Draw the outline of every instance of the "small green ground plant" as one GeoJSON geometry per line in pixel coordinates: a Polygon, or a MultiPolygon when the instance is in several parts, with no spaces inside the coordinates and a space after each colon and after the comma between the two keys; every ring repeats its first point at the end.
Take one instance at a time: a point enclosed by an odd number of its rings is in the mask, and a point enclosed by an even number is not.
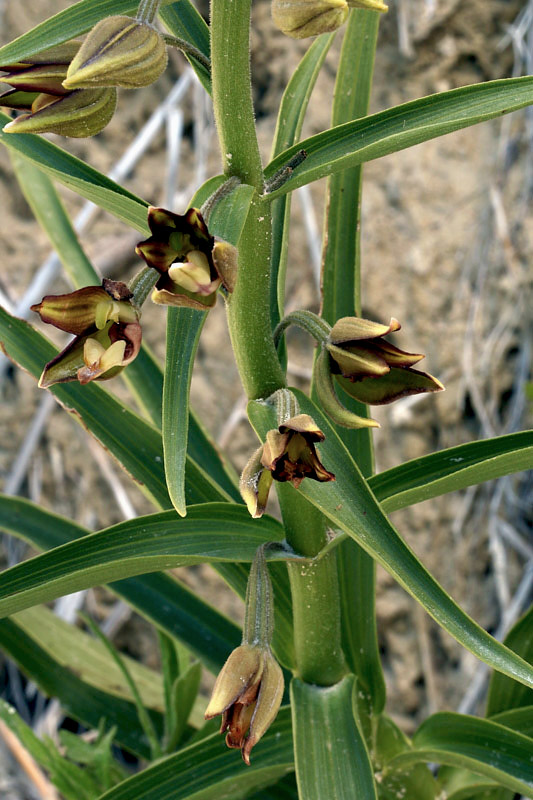
{"type": "Polygon", "coordinates": [[[0,340],[7,355],[29,373],[113,455],[152,500],[154,512],[95,533],[18,497],[0,496],[0,528],[43,552],[3,572],[0,588],[0,645],[45,694],[58,698],[68,714],[96,733],[89,741],[63,731],[60,744],[38,739],[10,705],[1,703],[0,716],[43,767],[65,798],[95,800],[206,800],[214,798],[333,800],[511,800],[517,793],[533,798],[533,615],[527,612],[502,644],[477,625],[430,575],[388,519],[393,510],[532,466],[533,431],[464,444],[374,474],[371,406],[443,388],[438,379],[416,367],[423,356],[405,352],[387,339],[401,327],[395,318],[378,322],[361,318],[359,214],[363,163],[533,104],[533,77],[514,78],[461,87],[368,115],[379,20],[386,7],[376,0],[273,0],[273,21],[291,38],[314,37],[283,94],[269,164],[260,159],[252,101],[250,65],[250,0],[212,0],[209,27],[189,1],[81,0],[0,49],[1,80],[10,87],[0,97],[3,113],[0,135],[34,211],[67,266],[73,292],[47,296],[32,309],[47,323],[75,336],[61,353],[33,326],[0,309],[0,340]],[[213,102],[224,172],[200,186],[182,214],[151,206],[41,134],[81,137],[96,135],[115,113],[117,89],[150,86],[166,68],[168,46],[181,48],[213,102]],[[493,670],[485,718],[439,712],[428,718],[409,741],[388,715],[375,616],[375,563],[381,564],[449,634],[493,670]],[[248,418],[260,441],[238,482],[189,406],[190,379],[203,323],[220,294],[224,300],[235,359],[248,399],[248,418]],[[89,620],[92,633],[67,625],[42,605],[67,593],[104,584],[158,628],[162,675],[118,654],[89,620]],[[284,310],[292,190],[327,177],[321,314],[284,310]],[[54,183],[63,184],[140,232],[137,253],[146,264],[129,284],[97,278],[58,199],[54,183]],[[246,603],[243,631],[164,570],[209,562],[246,603]],[[311,92],[334,37],[343,36],[329,129],[302,141],[301,132],[311,92]],[[317,342],[310,396],[287,386],[285,331],[297,325],[317,342]],[[167,359],[161,365],[142,343],[142,306],[149,298],[166,308],[167,359]],[[130,408],[97,381],[125,380],[140,411],[130,408]],[[198,694],[202,667],[218,676],[208,708],[198,694]],[[130,774],[117,757],[118,747],[138,757],[141,767],[130,774]],[[282,520],[266,514],[268,494],[275,486],[282,520]],[[218,734],[219,716],[229,750],[218,734]]]}

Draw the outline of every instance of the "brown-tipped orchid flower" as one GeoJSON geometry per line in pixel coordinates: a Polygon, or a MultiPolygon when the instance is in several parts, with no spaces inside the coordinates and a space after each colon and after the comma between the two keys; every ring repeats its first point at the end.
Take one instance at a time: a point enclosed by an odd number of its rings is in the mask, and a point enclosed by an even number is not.
{"type": "Polygon", "coordinates": [[[329,353],[331,372],[335,374],[342,388],[350,395],[361,402],[372,405],[387,404],[401,397],[420,393],[440,391],[444,388],[440,382],[429,374],[412,368],[425,357],[421,354],[412,354],[401,350],[384,339],[385,336],[400,329],[400,323],[392,317],[388,325],[356,317],[348,317],[338,320],[331,330],[325,347],[329,353]]]}
{"type": "Polygon", "coordinates": [[[25,112],[3,128],[5,133],[44,133],[49,132],[76,138],[83,138],[98,134],[110,120],[115,110],[117,97],[115,88],[79,90],[67,90],[62,84],[66,76],[70,61],[76,54],[80,46],[79,42],[68,42],[36,54],[23,61],[0,65],[0,71],[7,73],[0,77],[0,81],[12,86],[10,90],[0,95],[0,105],[25,112]]]}
{"type": "Polygon", "coordinates": [[[227,747],[240,749],[245,763],[249,766],[251,751],[275,719],[281,704],[284,688],[284,680],[282,670],[272,654],[270,647],[272,637],[273,615],[272,589],[264,554],[264,545],[257,550],[250,572],[247,588],[245,606],[246,610],[242,644],[231,653],[216,680],[211,699],[205,713],[206,720],[222,714],[221,731],[226,733],[227,747]]]}
{"type": "Polygon", "coordinates": [[[148,222],[152,236],[137,245],[136,252],[148,265],[161,273],[152,295],[154,303],[178,306],[185,306],[206,311],[215,304],[217,291],[222,285],[228,293],[233,291],[237,267],[237,250],[227,242],[216,242],[209,232],[199,209],[191,208],[183,215],[176,214],[161,208],[149,207],[148,222]]]}
{"type": "Polygon", "coordinates": [[[288,419],[277,428],[268,431],[264,445],[255,452],[243,471],[240,482],[240,492],[253,518],[261,517],[265,509],[270,487],[273,480],[284,482],[290,481],[296,489],[306,477],[321,482],[331,481],[335,479],[334,474],[325,469],[318,456],[315,444],[324,440],[325,436],[310,416],[305,414],[298,414],[288,419]]]}
{"type": "Polygon", "coordinates": [[[32,310],[38,313],[43,321],[76,336],[63,351],[45,366],[39,382],[41,389],[57,383],[75,381],[85,384],[93,380],[106,380],[115,376],[136,357],[140,349],[142,336],[138,310],[131,302],[132,294],[124,283],[104,279],[102,286],[91,286],[63,295],[46,295],[40,304],[32,306],[32,310]]]}

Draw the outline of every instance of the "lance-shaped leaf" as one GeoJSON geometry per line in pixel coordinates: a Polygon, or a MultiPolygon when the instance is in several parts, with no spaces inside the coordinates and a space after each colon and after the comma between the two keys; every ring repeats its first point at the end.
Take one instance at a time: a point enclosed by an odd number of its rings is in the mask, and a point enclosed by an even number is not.
{"type": "Polygon", "coordinates": [[[174,755],[159,761],[105,793],[99,800],[193,800],[215,800],[222,797],[248,797],[253,791],[277,782],[283,776],[293,770],[293,763],[290,709],[282,708],[275,722],[257,747],[249,768],[231,750],[227,749],[218,733],[181,750],[174,755]]]}
{"type": "Polygon", "coordinates": [[[339,683],[329,687],[318,687],[294,678],[291,684],[291,701],[293,713],[293,731],[296,774],[300,800],[323,800],[328,797],[337,800],[378,800],[370,758],[362,735],[355,721],[352,706],[354,676],[347,676],[339,683]]]}
{"type": "MultiPolygon", "coordinates": [[[[533,690],[529,689],[502,675],[494,674],[490,681],[487,703],[487,716],[491,717],[496,714],[525,706],[533,706],[533,690]]],[[[521,656],[528,662],[533,664],[533,605],[511,629],[504,640],[506,645],[521,656]]]]}
{"type": "MultiPolygon", "coordinates": [[[[490,666],[512,677],[528,686],[533,687],[533,667],[488,634],[463,611],[428,572],[388,520],[348,452],[323,414],[302,392],[295,390],[302,412],[311,414],[326,436],[321,446],[321,456],[328,469],[335,473],[336,481],[323,485],[304,480],[299,490],[337,526],[353,538],[395,578],[426,610],[436,621],[465,647],[490,666]]],[[[276,416],[273,407],[264,402],[252,401],[249,405],[249,416],[259,436],[263,438],[274,425],[276,416]]]]}
{"type": "Polygon", "coordinates": [[[428,140],[502,115],[520,109],[533,103],[533,77],[492,81],[439,93],[400,105],[349,123],[343,124],[304,140],[280,154],[266,167],[265,176],[268,180],[302,148],[308,156],[283,185],[271,193],[272,198],[334,173],[415,145],[428,140]]]}
{"type": "MultiPolygon", "coordinates": [[[[203,54],[205,58],[210,59],[210,47],[209,28],[201,15],[193,4],[187,0],[174,3],[161,7],[159,11],[159,15],[171,34],[188,42],[203,54]]],[[[198,61],[194,56],[184,53],[207,93],[211,95],[211,81],[209,71],[205,64],[198,61]]]]}
{"type": "Polygon", "coordinates": [[[463,444],[406,462],[369,478],[369,485],[385,511],[390,512],[438,496],[533,467],[533,431],[524,431],[479,441],[463,444]]]}
{"type": "MultiPolygon", "coordinates": [[[[178,513],[185,515],[186,509],[185,476],[188,441],[189,398],[193,365],[201,331],[206,317],[206,312],[185,308],[169,308],[167,315],[167,342],[165,372],[163,388],[163,404],[162,431],[167,485],[172,502],[178,513]]],[[[245,223],[253,193],[253,186],[239,185],[216,205],[209,221],[209,231],[236,247],[245,223]]],[[[192,207],[199,207],[224,180],[215,179],[202,186],[191,201],[192,207]]]]}
{"type": "Polygon", "coordinates": [[[6,616],[20,610],[84,588],[159,570],[206,562],[229,561],[252,561],[258,546],[268,541],[280,541],[283,537],[283,527],[272,518],[267,518],[261,523],[253,522],[243,506],[226,503],[207,504],[191,507],[188,517],[182,519],[173,511],[137,518],[76,540],[3,571],[0,592],[0,616],[6,616]]]}
{"type": "Polygon", "coordinates": [[[433,762],[466,768],[478,774],[492,779],[504,787],[523,794],[527,797],[533,797],[533,739],[518,733],[491,721],[453,713],[443,712],[432,715],[418,730],[413,739],[413,749],[396,757],[387,765],[386,770],[406,768],[410,765],[421,762],[433,762]]]}
{"type": "MultiPolygon", "coordinates": [[[[108,211],[131,227],[145,234],[148,230],[146,220],[146,212],[148,204],[101,173],[42,137],[31,134],[6,134],[0,128],[0,142],[13,152],[26,159],[50,177],[58,181],[81,196],[108,211]]],[[[0,123],[2,127],[12,119],[0,112],[0,123]]]]}
{"type": "MultiPolygon", "coordinates": [[[[35,682],[42,692],[48,696],[58,698],[65,711],[88,727],[97,728],[101,719],[106,719],[108,726],[117,725],[116,741],[128,750],[144,758],[150,758],[150,749],[138,721],[137,710],[132,702],[96,688],[79,678],[76,672],[63,666],[12,619],[2,619],[0,623],[0,646],[17,664],[23,673],[35,682]]],[[[155,727],[161,734],[163,727],[163,722],[161,713],[150,711],[150,716],[155,727]]]]}

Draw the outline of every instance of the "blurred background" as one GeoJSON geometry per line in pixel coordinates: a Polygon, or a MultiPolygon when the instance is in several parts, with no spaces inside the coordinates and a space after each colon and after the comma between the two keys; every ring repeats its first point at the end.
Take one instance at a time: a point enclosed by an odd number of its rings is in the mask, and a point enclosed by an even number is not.
{"type": "MultiPolygon", "coordinates": [[[[446,393],[408,398],[375,412],[382,426],[375,436],[377,471],[458,443],[532,427],[532,406],[533,108],[398,153],[365,166],[362,221],[363,315],[383,322],[395,315],[404,328],[395,341],[404,349],[427,353],[422,366],[446,384],[446,393]]],[[[447,591],[485,628],[500,639],[531,602],[533,581],[533,481],[531,471],[433,500],[392,515],[395,525],[447,591]]],[[[462,85],[533,72],[533,0],[391,0],[389,13],[381,19],[372,103],[372,111],[462,85]]],[[[154,509],[135,485],[33,381],[2,358],[0,371],[1,415],[0,475],[5,493],[19,494],[95,530],[154,509]]],[[[221,169],[210,103],[181,55],[173,51],[166,74],[150,89],[120,93],[118,111],[103,133],[91,140],[51,139],[151,202],[183,213],[197,186],[221,169]]],[[[378,571],[378,619],[380,643],[389,693],[388,710],[408,734],[433,710],[481,712],[489,672],[434,624],[381,567],[378,571]]],[[[0,302],[17,316],[33,316],[27,309],[44,295],[70,289],[13,176],[8,154],[0,149],[1,247],[0,302]]],[[[238,471],[256,445],[244,414],[244,401],[227,334],[223,304],[220,300],[204,328],[192,385],[192,406],[238,471]]],[[[309,43],[289,40],[273,27],[267,0],[255,0],[252,32],[254,91],[260,143],[267,160],[282,91],[309,43]]],[[[325,185],[323,181],[294,193],[287,308],[319,309],[320,244],[325,185]]],[[[82,246],[102,275],[127,281],[142,264],[133,252],[140,235],[58,186],[66,207],[77,222],[82,246]]],[[[86,607],[120,649],[152,667],[158,667],[157,639],[151,626],[102,588],[56,601],[55,612],[74,623],[78,609],[86,607]]],[[[60,708],[44,699],[0,654],[0,691],[37,730],[54,736],[63,719],[60,708]]],[[[61,0],[36,0],[31,4],[0,0],[0,45],[69,5],[61,0]]],[[[241,619],[242,605],[208,566],[177,571],[181,579],[236,620],[241,619]]],[[[326,129],[341,40],[338,35],[313,94],[304,136],[326,129]]],[[[0,737],[0,796],[8,800],[41,797],[0,737]]],[[[289,334],[290,381],[305,390],[310,376],[313,348],[304,333],[289,334]]],[[[165,345],[164,309],[147,304],[143,317],[144,336],[156,353],[163,357],[165,345]]],[[[4,535],[0,550],[0,567],[8,567],[31,553],[4,535]]],[[[127,399],[127,389],[117,380],[106,386],[127,399]]],[[[207,3],[198,7],[207,16],[207,3]]]]}

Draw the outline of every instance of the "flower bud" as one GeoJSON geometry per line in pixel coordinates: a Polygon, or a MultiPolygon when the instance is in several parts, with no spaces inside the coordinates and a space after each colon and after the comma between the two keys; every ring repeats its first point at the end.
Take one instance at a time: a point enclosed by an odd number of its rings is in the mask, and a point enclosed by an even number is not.
{"type": "Polygon", "coordinates": [[[31,113],[21,115],[3,128],[4,133],[54,133],[75,138],[85,138],[98,134],[108,123],[114,114],[117,98],[115,89],[75,90],[59,97],[48,94],[39,94],[32,104],[31,113]]]}
{"type": "Polygon", "coordinates": [[[330,359],[330,372],[336,376],[339,383],[348,394],[361,402],[372,405],[387,404],[403,396],[421,393],[439,391],[444,388],[438,380],[429,374],[411,368],[425,357],[421,354],[413,354],[403,351],[386,341],[383,337],[400,329],[400,323],[394,318],[386,325],[359,318],[351,317],[339,320],[332,328],[326,346],[330,359]]]}
{"type": "Polygon", "coordinates": [[[346,0],[273,0],[272,7],[272,15],[273,21],[277,28],[290,37],[299,39],[309,37],[336,30],[346,21],[349,9],[346,0]]]}
{"type": "Polygon", "coordinates": [[[283,674],[270,649],[273,630],[272,626],[274,613],[272,587],[264,553],[265,545],[258,547],[249,575],[245,604],[245,619],[242,644],[231,653],[216,680],[211,699],[205,713],[205,719],[222,714],[221,732],[226,732],[226,743],[229,748],[240,748],[245,763],[249,765],[251,750],[275,719],[281,704],[284,688],[283,674]]]}
{"type": "Polygon", "coordinates": [[[66,89],[108,87],[138,88],[150,85],[161,75],[167,65],[167,50],[162,37],[150,24],[136,20],[126,16],[117,15],[103,19],[91,30],[69,67],[63,84],[66,89]]]}

